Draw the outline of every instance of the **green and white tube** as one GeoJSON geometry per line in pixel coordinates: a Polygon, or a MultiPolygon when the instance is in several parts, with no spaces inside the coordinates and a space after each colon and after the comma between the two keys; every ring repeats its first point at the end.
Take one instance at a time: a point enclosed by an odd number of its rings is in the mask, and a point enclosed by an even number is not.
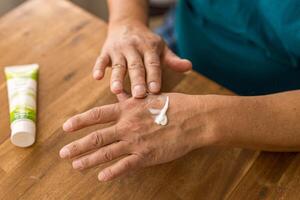
{"type": "Polygon", "coordinates": [[[36,118],[37,104],[36,104],[38,72],[39,67],[36,63],[31,65],[13,66],[5,68],[5,73],[7,82],[7,86],[9,103],[10,120],[11,134],[11,142],[15,145],[21,147],[26,147],[30,146],[35,142],[36,128],[36,118]]]}

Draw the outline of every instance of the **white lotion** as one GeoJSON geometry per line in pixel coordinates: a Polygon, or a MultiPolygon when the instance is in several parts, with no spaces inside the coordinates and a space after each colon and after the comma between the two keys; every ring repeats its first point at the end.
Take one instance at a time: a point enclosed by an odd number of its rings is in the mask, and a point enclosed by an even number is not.
{"type": "Polygon", "coordinates": [[[163,125],[163,126],[167,125],[168,121],[167,115],[166,115],[169,105],[169,98],[167,95],[165,104],[161,110],[159,109],[152,109],[150,108],[149,110],[151,114],[156,115],[155,118],[155,123],[159,125],[163,125]]]}
{"type": "Polygon", "coordinates": [[[27,65],[7,67],[5,69],[5,73],[7,82],[7,86],[8,94],[9,104],[11,135],[11,142],[15,145],[21,147],[26,147],[30,146],[35,142],[36,128],[36,101],[37,85],[38,71],[39,67],[36,63],[31,65],[27,65]]]}

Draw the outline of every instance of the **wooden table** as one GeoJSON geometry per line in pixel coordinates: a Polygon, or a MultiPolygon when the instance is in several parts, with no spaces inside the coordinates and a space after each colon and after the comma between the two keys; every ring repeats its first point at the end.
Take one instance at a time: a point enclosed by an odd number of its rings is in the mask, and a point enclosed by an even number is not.
{"type": "MultiPolygon", "coordinates": [[[[81,173],[72,169],[70,163],[59,158],[58,152],[61,147],[74,139],[82,136],[97,128],[96,126],[72,135],[64,135],[61,126],[64,120],[76,113],[81,112],[95,106],[107,104],[116,101],[115,97],[109,92],[109,74],[102,82],[97,82],[92,79],[91,70],[106,35],[106,24],[102,21],[64,0],[31,0],[4,16],[0,20],[0,64],[1,68],[0,83],[0,199],[136,199],[140,200],[151,199],[270,199],[300,199],[300,156],[295,153],[264,153],[233,148],[210,147],[197,150],[180,159],[170,163],[141,170],[137,172],[108,183],[101,183],[97,181],[97,174],[102,166],[81,173]],[[4,66],[27,63],[40,63],[38,127],[37,141],[32,147],[24,149],[18,148],[12,145],[9,139],[9,128],[7,94],[3,71],[4,66]]],[[[186,74],[177,74],[165,70],[164,77],[164,91],[173,91],[194,94],[205,94],[209,93],[224,94],[232,93],[194,72],[186,74]]]]}

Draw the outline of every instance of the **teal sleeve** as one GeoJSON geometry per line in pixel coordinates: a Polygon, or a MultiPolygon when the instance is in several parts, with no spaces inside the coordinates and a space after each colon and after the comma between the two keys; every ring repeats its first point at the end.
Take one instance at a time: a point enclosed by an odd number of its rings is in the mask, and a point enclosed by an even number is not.
{"type": "Polygon", "coordinates": [[[300,67],[299,69],[300,47],[299,43],[300,35],[300,12],[298,12],[300,7],[300,1],[288,0],[284,1],[274,0],[255,1],[235,0],[227,0],[226,2],[222,0],[179,0],[176,12],[176,25],[175,29],[178,49],[180,56],[190,59],[193,63],[194,69],[239,94],[244,95],[252,95],[265,94],[289,90],[300,89],[300,67]]]}

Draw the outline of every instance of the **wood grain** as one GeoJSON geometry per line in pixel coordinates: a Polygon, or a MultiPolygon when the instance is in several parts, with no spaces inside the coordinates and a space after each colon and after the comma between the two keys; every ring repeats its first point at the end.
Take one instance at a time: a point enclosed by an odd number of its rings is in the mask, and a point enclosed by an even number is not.
{"type": "Polygon", "coordinates": [[[299,162],[299,158],[295,160],[297,156],[299,157],[297,153],[274,153],[264,152],[258,157],[256,161],[246,175],[241,181],[236,189],[232,193],[230,197],[233,199],[299,199],[299,192],[295,189],[299,187],[299,178],[293,177],[299,169],[297,162],[299,162]],[[292,185],[292,187],[288,187],[288,183],[292,185]],[[292,193],[289,192],[291,189],[292,193]]]}
{"type": "MultiPolygon", "coordinates": [[[[111,103],[116,101],[109,89],[109,80],[110,70],[103,81],[97,82],[92,79],[91,72],[92,67],[106,36],[106,24],[67,1],[61,0],[30,0],[0,19],[0,37],[5,39],[0,40],[0,67],[2,72],[4,66],[31,63],[40,63],[38,105],[38,131],[36,143],[31,148],[21,149],[13,146],[9,140],[8,105],[6,87],[3,73],[0,73],[0,126],[1,130],[0,139],[0,199],[123,199],[226,199],[239,199],[243,198],[254,199],[269,197],[275,197],[280,193],[284,199],[292,199],[291,193],[299,193],[292,188],[299,188],[299,167],[300,157],[296,154],[270,154],[233,148],[211,147],[200,149],[170,163],[141,170],[118,179],[107,183],[98,183],[97,175],[102,166],[82,172],[78,172],[72,169],[70,163],[58,158],[58,152],[61,147],[73,140],[87,134],[102,126],[95,126],[73,134],[65,135],[61,128],[62,123],[69,117],[92,107],[111,103]]],[[[163,91],[168,92],[172,91],[193,94],[217,94],[232,95],[233,93],[202,76],[194,72],[179,75],[165,68],[163,76],[164,82],[163,91]]]]}
{"type": "Polygon", "coordinates": [[[292,199],[290,200],[296,199],[294,200],[299,199],[300,193],[300,168],[299,166],[300,162],[300,158],[299,154],[295,155],[291,154],[293,155],[286,154],[285,156],[289,158],[288,162],[285,162],[286,167],[285,174],[284,172],[274,187],[270,189],[269,196],[271,200],[271,198],[292,199]]]}

